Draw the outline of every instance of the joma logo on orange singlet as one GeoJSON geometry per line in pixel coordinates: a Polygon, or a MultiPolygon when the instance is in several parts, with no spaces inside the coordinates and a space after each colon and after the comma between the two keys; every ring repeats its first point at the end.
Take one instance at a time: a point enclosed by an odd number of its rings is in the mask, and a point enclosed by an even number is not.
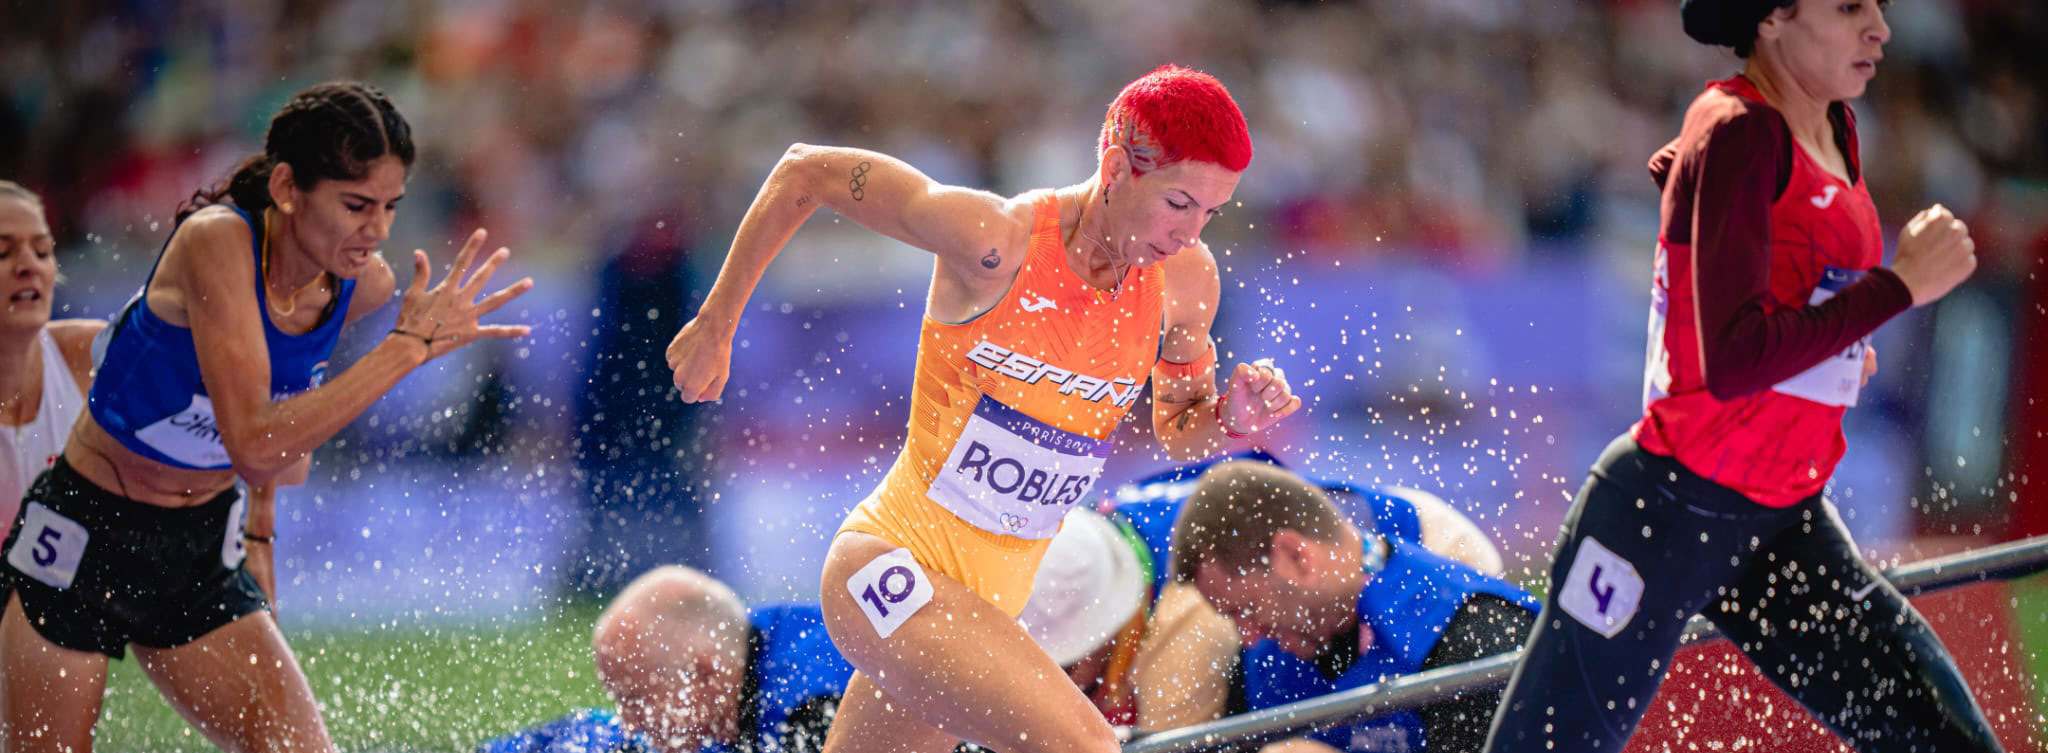
{"type": "Polygon", "coordinates": [[[1060,395],[1077,395],[1088,401],[1101,402],[1107,399],[1116,407],[1127,407],[1138,396],[1140,384],[1129,377],[1108,380],[1076,373],[1009,350],[983,340],[968,352],[967,358],[976,364],[1006,376],[1031,384],[1036,384],[1043,380],[1061,385],[1058,391],[1060,395]]]}

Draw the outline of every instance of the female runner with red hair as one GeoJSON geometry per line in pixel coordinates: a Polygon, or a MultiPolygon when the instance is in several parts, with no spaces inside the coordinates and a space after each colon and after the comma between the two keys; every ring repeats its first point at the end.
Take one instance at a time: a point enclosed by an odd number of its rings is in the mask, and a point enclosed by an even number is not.
{"type": "Polygon", "coordinates": [[[677,335],[667,355],[685,400],[717,400],[725,384],[738,317],[769,261],[819,205],[937,256],[923,322],[906,445],[880,486],[853,510],[829,546],[820,597],[832,639],[856,668],[826,746],[831,751],[942,751],[962,740],[1017,753],[1109,753],[1118,743],[1100,714],[1016,622],[1041,558],[1069,507],[1088,495],[1112,443],[1110,436],[1148,379],[1154,384],[1154,432],[1170,455],[1191,459],[1215,454],[1228,440],[1258,432],[1300,408],[1279,368],[1239,363],[1219,396],[1210,333],[1220,288],[1217,264],[1198,234],[1230,199],[1252,152],[1242,113],[1220,82],[1201,72],[1169,64],[1130,83],[1111,105],[1100,134],[1097,171],[1081,184],[1008,196],[940,184],[890,156],[858,149],[793,145],[776,166],[745,217],[706,304],[677,335]]]}

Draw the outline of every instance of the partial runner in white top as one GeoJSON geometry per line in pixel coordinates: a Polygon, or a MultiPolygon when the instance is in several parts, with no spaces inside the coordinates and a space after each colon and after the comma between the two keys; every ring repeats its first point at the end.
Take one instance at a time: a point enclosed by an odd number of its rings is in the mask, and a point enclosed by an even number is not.
{"type": "Polygon", "coordinates": [[[18,184],[0,179],[0,532],[12,524],[27,487],[62,451],[72,427],[85,405],[83,388],[90,376],[89,342],[106,323],[92,320],[52,320],[52,302],[58,274],[53,235],[45,218],[40,198],[18,184]]]}
{"type": "MultiPolygon", "coordinates": [[[[40,352],[41,388],[40,402],[33,417],[23,424],[15,425],[0,416],[0,457],[0,514],[10,523],[29,484],[60,455],[73,424],[85,404],[83,388],[48,327],[36,335],[40,352]]],[[[105,323],[79,321],[58,323],[97,329],[105,323]]]]}

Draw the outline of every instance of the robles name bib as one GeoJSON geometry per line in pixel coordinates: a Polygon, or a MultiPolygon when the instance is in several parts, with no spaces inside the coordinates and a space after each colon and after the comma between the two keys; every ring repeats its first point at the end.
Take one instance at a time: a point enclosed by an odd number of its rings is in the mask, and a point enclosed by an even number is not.
{"type": "Polygon", "coordinates": [[[980,400],[945,463],[927,491],[927,497],[969,523],[990,532],[1027,539],[1045,539],[1055,535],[1068,509],[1084,498],[1099,477],[1114,442],[1108,439],[1096,439],[1057,429],[985,395],[980,400]]]}

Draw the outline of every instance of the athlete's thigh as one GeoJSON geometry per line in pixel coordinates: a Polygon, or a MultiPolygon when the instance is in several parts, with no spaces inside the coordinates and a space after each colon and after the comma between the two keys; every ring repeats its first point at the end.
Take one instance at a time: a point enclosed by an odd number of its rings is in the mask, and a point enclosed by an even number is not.
{"type": "MultiPolygon", "coordinates": [[[[845,532],[835,538],[827,554],[820,598],[828,631],[836,645],[854,667],[882,689],[889,702],[901,704],[929,724],[964,740],[1006,752],[1110,753],[1118,747],[1112,730],[1093,705],[1013,618],[950,577],[925,570],[893,543],[864,533],[845,532]]],[[[883,740],[847,738],[834,745],[835,753],[886,744],[883,740]]],[[[836,723],[832,737],[843,736],[836,723]]]]}
{"type": "Polygon", "coordinates": [[[1580,490],[1560,538],[1545,603],[1495,715],[1488,751],[1546,750],[1618,751],[1632,732],[1662,680],[1688,621],[1713,592],[1716,583],[1731,579],[1739,570],[1730,560],[1729,534],[1721,523],[1699,514],[1681,498],[1593,475],[1580,490]]]}
{"type": "Polygon", "coordinates": [[[857,672],[850,680],[830,726],[823,753],[840,753],[857,750],[867,753],[951,753],[957,746],[961,739],[926,722],[912,705],[896,701],[865,675],[857,672]]]}
{"type": "MultiPolygon", "coordinates": [[[[1742,650],[1752,655],[1784,649],[1807,655],[1799,661],[1820,661],[1853,644],[1887,640],[1901,622],[1912,620],[1904,614],[1912,608],[1860,556],[1825,504],[1810,500],[1797,506],[1793,522],[1763,542],[1757,556],[1714,606],[1704,612],[1742,650]]],[[[1788,667],[1786,670],[1813,677],[1816,667],[1788,667]]]]}
{"type": "Polygon", "coordinates": [[[1829,679],[1838,674],[1861,675],[1868,671],[1862,659],[1864,652],[1886,650],[1899,644],[1905,634],[1925,629],[1924,621],[1897,590],[1863,559],[1827,504],[1811,499],[1797,507],[1798,519],[1762,544],[1758,555],[1707,616],[1769,675],[1790,674],[1829,679]]]}
{"type": "Polygon", "coordinates": [[[133,647],[139,664],[175,710],[216,745],[227,751],[326,751],[334,749],[306,679],[269,612],[253,612],[186,644],[173,648],[133,647]]]}
{"type": "Polygon", "coordinates": [[[1839,518],[1828,504],[1814,500],[1802,504],[1801,519],[1767,543],[1730,593],[1740,610],[1710,609],[1708,615],[1762,673],[1840,735],[1866,751],[1929,749],[1964,751],[1996,749],[1991,731],[1948,652],[1916,609],[1860,555],[1839,518]]]}
{"type": "Polygon", "coordinates": [[[63,648],[44,639],[26,620],[17,593],[9,593],[0,622],[0,707],[4,707],[4,715],[0,715],[0,750],[15,753],[87,750],[91,744],[93,727],[100,713],[108,658],[102,654],[63,648]]]}

